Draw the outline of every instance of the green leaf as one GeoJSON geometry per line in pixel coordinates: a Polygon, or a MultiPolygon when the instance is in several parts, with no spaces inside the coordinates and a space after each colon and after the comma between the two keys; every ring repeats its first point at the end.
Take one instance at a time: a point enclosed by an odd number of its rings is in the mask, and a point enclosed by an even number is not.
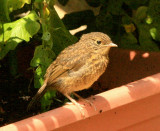
{"type": "Polygon", "coordinates": [[[107,6],[108,4],[107,9],[107,11],[114,15],[120,15],[124,13],[123,9],[122,8],[123,0],[116,0],[112,1],[114,0],[109,0],[107,6]]]}
{"type": "Polygon", "coordinates": [[[141,46],[143,50],[150,51],[159,51],[159,48],[157,44],[153,41],[151,36],[150,33],[150,26],[147,24],[138,24],[137,27],[138,25],[139,34],[139,38],[140,46],[141,46]]]}
{"type": "Polygon", "coordinates": [[[55,57],[55,53],[49,48],[45,47],[42,45],[38,46],[37,46],[35,50],[33,59],[31,61],[30,65],[33,67],[38,67],[36,66],[42,65],[47,68],[51,63],[55,57]]]}
{"type": "Polygon", "coordinates": [[[51,63],[55,57],[55,55],[53,51],[49,48],[45,47],[42,45],[38,46],[37,46],[35,50],[33,59],[31,61],[30,65],[33,67],[38,67],[35,72],[34,80],[34,84],[35,88],[40,88],[42,86],[43,82],[43,78],[47,68],[51,63]]]}
{"type": "Polygon", "coordinates": [[[156,38],[157,33],[157,29],[155,28],[151,28],[150,31],[150,33],[153,39],[155,40],[156,38]]]}
{"type": "Polygon", "coordinates": [[[0,0],[0,21],[3,22],[9,22],[10,21],[9,14],[14,10],[15,10],[19,9],[23,7],[25,3],[28,4],[32,3],[31,2],[31,0],[17,0],[19,1],[15,0],[0,0]]]}
{"type": "Polygon", "coordinates": [[[121,41],[119,45],[117,45],[121,48],[130,49],[139,49],[140,48],[138,44],[136,43],[138,43],[136,37],[131,33],[127,33],[123,34],[123,36],[121,37],[121,41]]]}
{"type": "Polygon", "coordinates": [[[152,24],[153,20],[149,15],[148,15],[146,19],[146,23],[148,24],[152,24]]]}
{"type": "Polygon", "coordinates": [[[146,5],[148,1],[149,0],[124,0],[125,2],[131,9],[136,10],[139,6],[144,5],[146,5]]]}
{"type": "Polygon", "coordinates": [[[63,49],[72,44],[76,42],[77,40],[78,39],[74,36],[70,34],[70,33],[65,27],[63,23],[59,17],[57,13],[54,8],[52,9],[50,9],[51,14],[49,24],[48,29],[51,34],[51,36],[53,44],[53,48],[52,48],[55,54],[58,55],[63,49]]]}
{"type": "Polygon", "coordinates": [[[58,28],[60,29],[54,30],[51,31],[52,35],[53,43],[53,50],[57,56],[64,48],[65,48],[70,45],[76,42],[77,40],[77,38],[72,36],[71,34],[70,36],[69,32],[66,32],[66,30],[62,28],[58,28]]]}
{"type": "Polygon", "coordinates": [[[34,78],[34,87],[36,88],[40,88],[43,84],[44,81],[43,78],[44,75],[46,70],[46,66],[40,65],[40,67],[39,65],[35,71],[34,78]]]}
{"type": "Polygon", "coordinates": [[[31,0],[17,0],[19,1],[15,0],[4,0],[7,2],[7,6],[9,10],[9,12],[11,12],[18,9],[22,8],[24,5],[25,4],[30,4],[31,2],[31,0]]]}
{"type": "Polygon", "coordinates": [[[49,110],[51,105],[53,102],[53,97],[57,96],[56,95],[56,91],[54,90],[52,91],[50,91],[46,92],[44,96],[41,100],[41,107],[42,111],[44,111],[49,110]]]}
{"type": "Polygon", "coordinates": [[[7,4],[7,0],[0,0],[0,22],[9,22],[10,20],[9,16],[9,12],[7,4]]]}
{"type": "Polygon", "coordinates": [[[160,27],[159,26],[156,28],[154,27],[150,29],[150,33],[153,39],[160,42],[160,27]]]}
{"type": "Polygon", "coordinates": [[[27,42],[32,38],[32,36],[36,34],[40,28],[40,24],[37,22],[38,18],[38,17],[34,11],[33,10],[30,14],[16,21],[9,23],[1,24],[0,27],[1,31],[0,29],[0,59],[1,59],[7,54],[9,50],[14,50],[18,44],[22,42],[23,40],[27,42]]]}
{"type": "Polygon", "coordinates": [[[147,17],[147,13],[148,7],[144,6],[140,6],[137,10],[135,15],[135,19],[139,20],[139,21],[143,20],[147,17]]]}
{"type": "Polygon", "coordinates": [[[51,35],[50,32],[47,31],[43,33],[42,39],[46,41],[49,41],[51,39],[51,35]]]}

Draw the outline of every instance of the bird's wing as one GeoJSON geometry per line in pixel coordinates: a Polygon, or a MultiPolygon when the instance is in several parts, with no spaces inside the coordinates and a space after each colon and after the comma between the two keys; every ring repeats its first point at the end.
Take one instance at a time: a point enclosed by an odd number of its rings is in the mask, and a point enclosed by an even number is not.
{"type": "Polygon", "coordinates": [[[80,47],[81,46],[75,44],[75,45],[70,46],[65,49],[61,52],[57,58],[48,68],[45,75],[45,79],[51,77],[52,77],[52,81],[56,79],[56,78],[60,76],[69,70],[76,71],[84,65],[88,59],[95,59],[90,57],[95,56],[97,55],[93,55],[93,52],[89,50],[85,50],[84,47],[80,47]],[[74,49],[77,48],[77,50],[74,49]],[[79,46],[79,47],[75,47],[78,46],[79,46]]]}
{"type": "Polygon", "coordinates": [[[48,77],[48,81],[47,84],[48,86],[52,84],[53,84],[56,79],[56,78],[63,77],[67,76],[70,71],[75,71],[82,67],[83,65],[83,63],[78,61],[76,62],[73,64],[72,63],[72,67],[70,64],[70,67],[63,66],[61,65],[57,65],[53,68],[48,68],[48,70],[51,69],[53,70],[47,72],[49,72],[49,73],[47,77],[48,77]]]}
{"type": "Polygon", "coordinates": [[[48,79],[48,84],[54,83],[52,82],[58,77],[64,75],[62,76],[67,75],[68,71],[71,70],[77,70],[85,64],[85,62],[81,59],[85,58],[83,57],[89,53],[80,46],[80,45],[75,44],[73,45],[68,47],[61,52],[57,58],[48,68],[45,75],[45,79],[48,79]]]}
{"type": "Polygon", "coordinates": [[[48,79],[48,82],[47,82],[50,86],[51,81],[52,82],[59,76],[65,72],[66,72],[67,69],[63,68],[63,66],[62,65],[58,65],[54,64],[54,61],[48,68],[45,75],[45,79],[48,79]]]}

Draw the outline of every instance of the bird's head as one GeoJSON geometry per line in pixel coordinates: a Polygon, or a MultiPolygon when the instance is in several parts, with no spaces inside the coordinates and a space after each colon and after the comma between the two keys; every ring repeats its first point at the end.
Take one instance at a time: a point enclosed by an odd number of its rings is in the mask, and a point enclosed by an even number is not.
{"type": "Polygon", "coordinates": [[[99,32],[93,32],[86,34],[82,35],[81,39],[79,40],[81,41],[85,41],[86,44],[89,44],[87,45],[94,48],[94,49],[102,54],[104,54],[108,53],[110,48],[113,47],[118,47],[117,45],[112,42],[109,36],[103,33],[99,32]]]}

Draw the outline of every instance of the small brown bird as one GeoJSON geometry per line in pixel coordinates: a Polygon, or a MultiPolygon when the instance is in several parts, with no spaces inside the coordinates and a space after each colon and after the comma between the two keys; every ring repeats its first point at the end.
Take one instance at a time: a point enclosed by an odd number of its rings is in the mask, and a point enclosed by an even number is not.
{"type": "Polygon", "coordinates": [[[80,38],[79,42],[76,43],[66,48],[61,52],[57,58],[48,68],[44,77],[45,78],[44,83],[37,93],[33,98],[29,104],[27,109],[30,110],[30,109],[33,105],[35,103],[39,100],[42,95],[44,95],[47,90],[57,90],[63,94],[65,96],[74,104],[81,110],[82,108],[80,104],[76,102],[73,98],[70,97],[71,92],[72,93],[77,97],[82,99],[79,95],[74,92],[79,91],[84,89],[88,89],[105,71],[109,61],[108,54],[111,47],[117,47],[117,45],[113,43],[112,42],[110,38],[106,34],[99,32],[90,32],[92,33],[85,34],[80,38]]]}

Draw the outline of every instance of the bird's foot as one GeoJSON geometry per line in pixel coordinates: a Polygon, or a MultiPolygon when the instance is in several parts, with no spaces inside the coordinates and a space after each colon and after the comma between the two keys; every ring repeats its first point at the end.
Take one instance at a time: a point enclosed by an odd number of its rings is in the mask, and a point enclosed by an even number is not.
{"type": "Polygon", "coordinates": [[[85,118],[84,107],[85,106],[78,103],[72,103],[76,106],[78,106],[76,107],[80,110],[81,114],[82,117],[85,118]]]}
{"type": "Polygon", "coordinates": [[[81,100],[88,103],[89,105],[93,107],[95,111],[97,110],[95,105],[93,104],[94,103],[89,100],[85,99],[77,94],[78,93],[73,92],[73,94],[81,100]]]}
{"type": "MultiPolygon", "coordinates": [[[[69,94],[64,94],[75,106],[79,109],[83,118],[85,118],[84,107],[83,109],[84,105],[82,105],[77,102],[75,101],[77,100],[75,100],[68,95],[69,94]]],[[[71,104],[70,102],[69,104],[71,104]]],[[[68,105],[68,102],[67,103],[68,105]]]]}
{"type": "Polygon", "coordinates": [[[89,100],[85,99],[80,99],[85,102],[86,102],[91,106],[93,107],[95,111],[97,110],[95,105],[93,104],[94,103],[89,100]]]}

